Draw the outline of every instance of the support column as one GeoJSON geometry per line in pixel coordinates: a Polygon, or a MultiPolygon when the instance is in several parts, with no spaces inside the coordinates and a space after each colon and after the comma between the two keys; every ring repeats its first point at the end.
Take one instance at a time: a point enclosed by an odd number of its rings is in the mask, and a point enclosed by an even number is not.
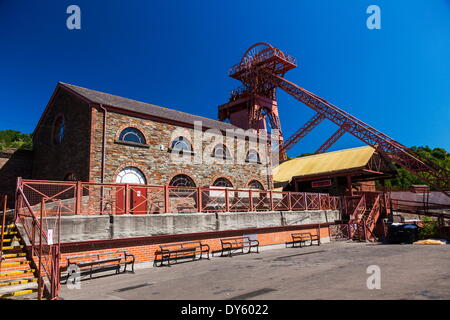
{"type": "Polygon", "coordinates": [[[347,192],[349,196],[353,196],[352,181],[351,176],[349,175],[346,176],[347,182],[347,192]]]}

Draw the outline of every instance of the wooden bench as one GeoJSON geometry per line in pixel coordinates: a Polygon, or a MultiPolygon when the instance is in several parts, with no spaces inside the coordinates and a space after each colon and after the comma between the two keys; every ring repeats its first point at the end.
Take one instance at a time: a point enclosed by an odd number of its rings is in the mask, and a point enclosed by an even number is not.
{"type": "Polygon", "coordinates": [[[320,246],[320,236],[318,235],[314,235],[308,232],[304,232],[306,233],[295,233],[291,234],[292,240],[292,244],[294,248],[296,246],[294,245],[298,242],[301,248],[303,243],[305,246],[308,241],[310,242],[309,246],[311,246],[313,245],[313,241],[316,241],[318,246],[320,246]]]}
{"type": "Polygon", "coordinates": [[[228,256],[232,257],[232,251],[235,250],[239,250],[239,248],[243,254],[244,252],[244,248],[248,248],[247,254],[248,253],[250,253],[252,248],[256,248],[256,252],[259,253],[259,242],[258,240],[250,239],[250,237],[246,237],[245,236],[241,237],[237,237],[220,239],[222,249],[221,256],[223,256],[225,251],[228,251],[228,256]]]}
{"type": "MultiPolygon", "coordinates": [[[[67,268],[73,265],[79,268],[80,272],[80,276],[84,273],[90,273],[90,279],[92,279],[92,274],[98,272],[110,270],[115,270],[116,274],[120,273],[121,266],[123,266],[123,273],[126,272],[127,265],[131,264],[132,272],[134,272],[134,267],[135,259],[134,255],[125,253],[127,251],[110,251],[112,252],[107,252],[79,255],[67,257],[67,268]]],[[[67,274],[66,284],[69,277],[67,274]]]]}
{"type": "Polygon", "coordinates": [[[178,262],[178,259],[189,258],[193,257],[193,261],[203,259],[203,253],[207,253],[207,259],[210,259],[209,253],[210,249],[209,245],[201,243],[200,241],[192,241],[190,242],[185,242],[159,245],[160,249],[155,252],[155,256],[154,265],[157,266],[162,266],[166,261],[169,266],[172,261],[178,262]],[[158,261],[160,264],[158,265],[158,261]]]}

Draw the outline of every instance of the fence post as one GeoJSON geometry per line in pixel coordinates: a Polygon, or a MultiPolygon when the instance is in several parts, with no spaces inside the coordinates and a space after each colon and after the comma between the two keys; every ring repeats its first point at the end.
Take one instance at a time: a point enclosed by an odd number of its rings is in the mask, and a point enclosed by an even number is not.
{"type": "Polygon", "coordinates": [[[308,194],[304,193],[304,198],[305,206],[305,210],[308,210],[308,206],[307,195],[308,194]]]}
{"type": "Polygon", "coordinates": [[[229,204],[229,195],[228,190],[229,189],[225,188],[225,198],[226,208],[226,212],[229,212],[230,209],[229,204]]]}
{"type": "Polygon", "coordinates": [[[200,187],[197,187],[197,200],[198,212],[202,212],[202,192],[200,187]]]}
{"type": "Polygon", "coordinates": [[[38,300],[42,300],[43,285],[42,268],[42,244],[43,238],[42,236],[43,232],[42,228],[43,222],[43,212],[45,204],[45,201],[43,197],[41,200],[40,218],[39,235],[39,247],[38,278],[38,300]]]}
{"type": "Polygon", "coordinates": [[[289,211],[292,211],[292,207],[291,196],[291,192],[289,191],[287,192],[288,200],[288,207],[289,211]]]}
{"type": "Polygon", "coordinates": [[[78,215],[81,213],[81,207],[82,189],[82,185],[81,181],[77,181],[76,186],[76,205],[75,214],[78,215]]]}
{"type": "Polygon", "coordinates": [[[272,190],[269,191],[270,201],[270,210],[273,211],[274,209],[273,198],[273,194],[272,190]]]}
{"type": "Polygon", "coordinates": [[[3,249],[4,232],[6,225],[5,227],[6,219],[6,211],[7,199],[7,195],[4,195],[3,200],[3,213],[1,221],[1,233],[0,252],[0,270],[1,272],[1,268],[3,251],[3,249]]]}
{"type": "Polygon", "coordinates": [[[170,186],[166,185],[164,187],[164,211],[165,213],[169,213],[170,208],[169,193],[169,187],[170,186]]]}
{"type": "Polygon", "coordinates": [[[130,193],[130,188],[129,184],[126,184],[125,187],[125,214],[130,214],[130,198],[131,200],[130,193]]]}

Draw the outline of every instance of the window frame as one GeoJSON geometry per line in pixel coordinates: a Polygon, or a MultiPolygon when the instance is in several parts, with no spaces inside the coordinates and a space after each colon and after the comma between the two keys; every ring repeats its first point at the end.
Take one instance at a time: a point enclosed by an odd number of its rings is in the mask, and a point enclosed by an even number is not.
{"type": "Polygon", "coordinates": [[[63,142],[65,137],[66,137],[66,123],[64,115],[60,114],[56,116],[52,127],[52,143],[55,145],[59,145],[63,142]],[[59,123],[62,123],[62,136],[60,140],[58,140],[59,133],[57,132],[59,131],[58,127],[59,123]]]}
{"type": "Polygon", "coordinates": [[[261,160],[259,153],[255,150],[253,149],[249,149],[251,150],[248,150],[246,157],[245,162],[255,164],[260,164],[262,163],[261,160]],[[251,152],[254,152],[256,155],[257,156],[257,160],[255,161],[250,161],[250,160],[249,156],[251,152]]]}
{"type": "Polygon", "coordinates": [[[172,140],[171,141],[170,146],[168,151],[171,153],[178,154],[184,154],[193,155],[194,153],[192,144],[190,141],[190,140],[183,136],[179,136],[172,140]],[[188,148],[189,149],[184,149],[174,148],[174,145],[178,142],[184,142],[188,148]]]}
{"type": "Polygon", "coordinates": [[[226,145],[222,143],[219,143],[214,146],[211,157],[225,160],[229,160],[233,158],[232,157],[231,154],[226,145]],[[221,149],[225,151],[225,154],[221,156],[216,155],[216,151],[219,146],[223,148],[221,149]]]}
{"type": "MultiPolygon", "coordinates": [[[[140,129],[133,126],[128,126],[126,127],[121,129],[118,134],[116,139],[114,141],[115,143],[124,145],[140,147],[149,148],[146,137],[143,131],[140,129]],[[144,142],[139,142],[123,140],[123,131],[130,129],[131,129],[137,133],[139,133],[135,135],[140,138],[139,139],[143,141],[144,142]]],[[[126,132],[125,136],[128,134],[126,132]]]]}

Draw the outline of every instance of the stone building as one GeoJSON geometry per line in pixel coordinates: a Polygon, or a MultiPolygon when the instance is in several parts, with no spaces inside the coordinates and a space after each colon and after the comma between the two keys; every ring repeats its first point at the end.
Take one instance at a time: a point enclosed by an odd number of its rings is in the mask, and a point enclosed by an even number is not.
{"type": "Polygon", "coordinates": [[[37,125],[33,135],[34,153],[32,175],[33,179],[56,180],[74,180],[109,183],[132,183],[154,185],[194,186],[201,187],[214,186],[267,189],[272,189],[268,158],[271,154],[260,146],[268,143],[257,143],[252,135],[231,124],[88,89],[64,83],[59,83],[37,125]]]}

